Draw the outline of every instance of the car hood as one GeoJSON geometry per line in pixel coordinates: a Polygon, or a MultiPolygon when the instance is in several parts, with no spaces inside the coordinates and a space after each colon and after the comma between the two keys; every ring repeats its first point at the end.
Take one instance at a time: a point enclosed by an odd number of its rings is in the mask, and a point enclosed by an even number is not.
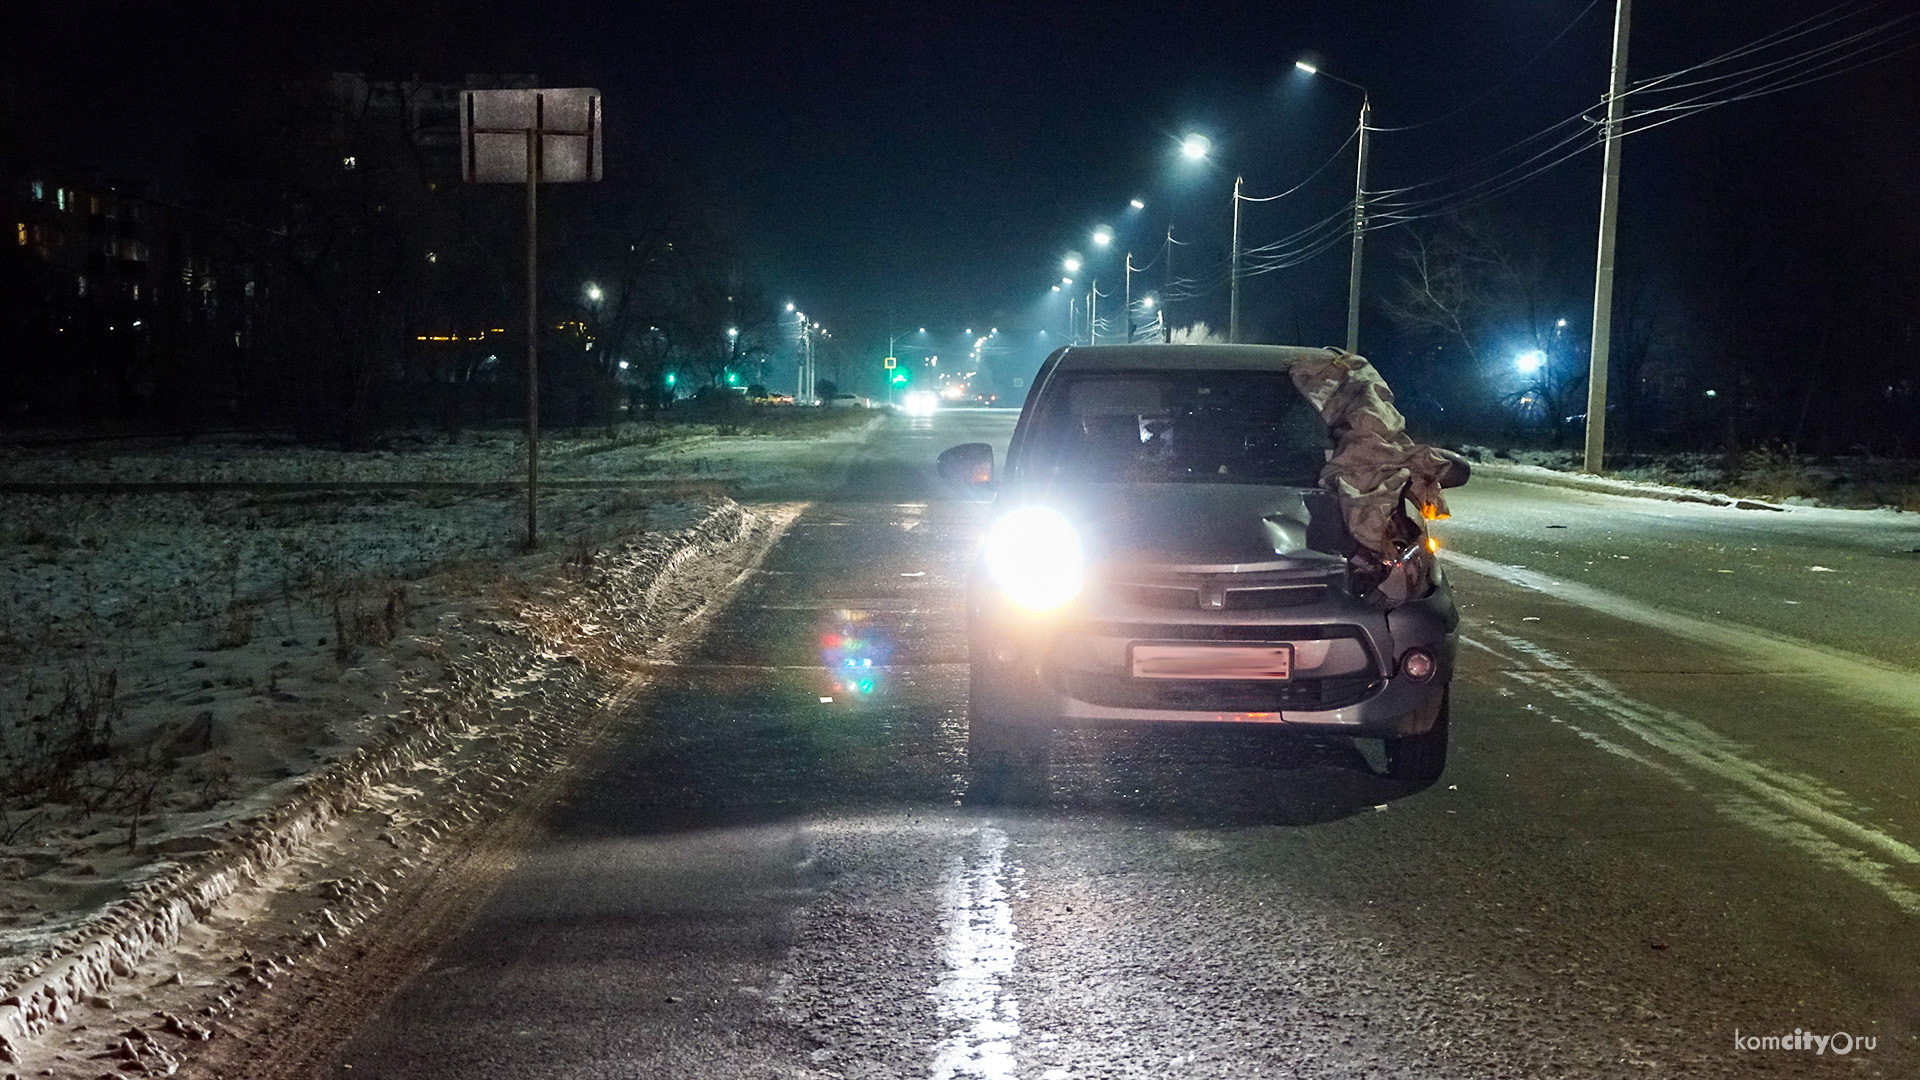
{"type": "Polygon", "coordinates": [[[1341,563],[1351,548],[1332,496],[1318,488],[1202,483],[1158,484],[1090,484],[1050,485],[1045,491],[1007,492],[1002,506],[1046,505],[1066,516],[1080,533],[1089,561],[1203,569],[1264,568],[1341,563]]]}

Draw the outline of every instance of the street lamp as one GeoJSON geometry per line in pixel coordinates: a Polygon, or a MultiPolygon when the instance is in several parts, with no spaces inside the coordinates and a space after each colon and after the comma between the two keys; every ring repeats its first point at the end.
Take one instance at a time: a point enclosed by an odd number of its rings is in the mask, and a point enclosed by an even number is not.
{"type": "Polygon", "coordinates": [[[1546,355],[1543,350],[1533,349],[1518,354],[1515,359],[1515,367],[1522,374],[1531,375],[1539,372],[1546,364],[1546,355]]]}
{"type": "Polygon", "coordinates": [[[585,294],[588,300],[596,303],[602,300],[603,296],[603,292],[597,284],[593,283],[587,283],[585,287],[585,294]]]}
{"type": "Polygon", "coordinates": [[[1183,140],[1180,149],[1183,156],[1190,160],[1197,161],[1205,159],[1211,151],[1211,141],[1206,136],[1196,133],[1187,135],[1183,140]]]}
{"type": "Polygon", "coordinates": [[[1134,198],[1129,201],[1130,208],[1137,210],[1143,210],[1146,204],[1140,198],[1134,198]]]}
{"type": "Polygon", "coordinates": [[[1069,274],[1078,272],[1082,266],[1082,260],[1077,254],[1069,254],[1064,258],[1062,263],[1063,267],[1069,274]]]}
{"type": "Polygon", "coordinates": [[[1298,60],[1295,67],[1307,75],[1324,77],[1361,91],[1362,99],[1359,115],[1358,146],[1351,259],[1346,350],[1351,353],[1358,352],[1358,337],[1363,240],[1365,227],[1366,183],[1370,141],[1370,93],[1364,86],[1325,72],[1305,60],[1298,60]]]}
{"type": "Polygon", "coordinates": [[[1113,234],[1111,229],[1103,226],[1096,229],[1092,234],[1092,240],[1096,245],[1104,247],[1110,244],[1113,239],[1113,234]]]}

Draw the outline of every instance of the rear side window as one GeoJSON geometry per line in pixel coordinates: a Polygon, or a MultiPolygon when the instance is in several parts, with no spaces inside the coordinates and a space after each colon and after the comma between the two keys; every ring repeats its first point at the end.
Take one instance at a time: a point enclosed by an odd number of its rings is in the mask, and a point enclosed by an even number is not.
{"type": "Polygon", "coordinates": [[[1020,470],[1027,478],[1128,483],[1234,483],[1314,486],[1332,443],[1318,415],[1283,372],[1215,371],[1141,372],[1066,372],[1049,385],[1027,436],[1020,470]]]}

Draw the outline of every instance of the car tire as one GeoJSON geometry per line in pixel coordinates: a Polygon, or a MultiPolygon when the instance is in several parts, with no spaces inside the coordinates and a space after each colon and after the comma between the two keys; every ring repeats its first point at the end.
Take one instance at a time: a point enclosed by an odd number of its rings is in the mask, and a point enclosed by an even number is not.
{"type": "Polygon", "coordinates": [[[988,804],[1044,801],[1049,764],[1050,729],[1037,725],[1005,722],[987,715],[970,703],[968,715],[968,763],[971,780],[969,794],[973,801],[988,804]]]}
{"type": "Polygon", "coordinates": [[[1416,790],[1425,788],[1436,782],[1444,772],[1449,738],[1450,694],[1449,690],[1443,692],[1437,716],[1429,730],[1422,734],[1385,740],[1387,772],[1390,777],[1416,790]]]}

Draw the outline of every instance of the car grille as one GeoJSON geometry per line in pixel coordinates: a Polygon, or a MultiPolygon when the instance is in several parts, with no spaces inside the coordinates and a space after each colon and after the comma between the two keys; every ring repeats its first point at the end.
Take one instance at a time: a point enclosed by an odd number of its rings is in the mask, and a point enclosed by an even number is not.
{"type": "Polygon", "coordinates": [[[1059,673],[1060,689],[1073,698],[1103,707],[1160,710],[1255,712],[1289,710],[1323,711],[1343,708],[1365,700],[1381,689],[1384,682],[1371,672],[1320,678],[1303,678],[1281,681],[1159,680],[1069,671],[1059,673]]]}
{"type": "Polygon", "coordinates": [[[1115,597],[1139,606],[1169,609],[1198,609],[1200,593],[1197,587],[1128,583],[1113,583],[1109,588],[1115,597]]]}
{"type": "MultiPolygon", "coordinates": [[[[1211,610],[1252,611],[1299,607],[1334,599],[1332,584],[1324,574],[1292,573],[1185,574],[1150,577],[1113,576],[1100,581],[1095,588],[1108,599],[1130,606],[1170,610],[1211,610]]],[[[1344,582],[1344,570],[1339,572],[1344,582]]]]}
{"type": "Polygon", "coordinates": [[[1262,610],[1306,605],[1322,601],[1328,595],[1326,585],[1309,585],[1303,586],[1269,587],[1237,589],[1227,589],[1224,594],[1223,610],[1262,610]]]}

